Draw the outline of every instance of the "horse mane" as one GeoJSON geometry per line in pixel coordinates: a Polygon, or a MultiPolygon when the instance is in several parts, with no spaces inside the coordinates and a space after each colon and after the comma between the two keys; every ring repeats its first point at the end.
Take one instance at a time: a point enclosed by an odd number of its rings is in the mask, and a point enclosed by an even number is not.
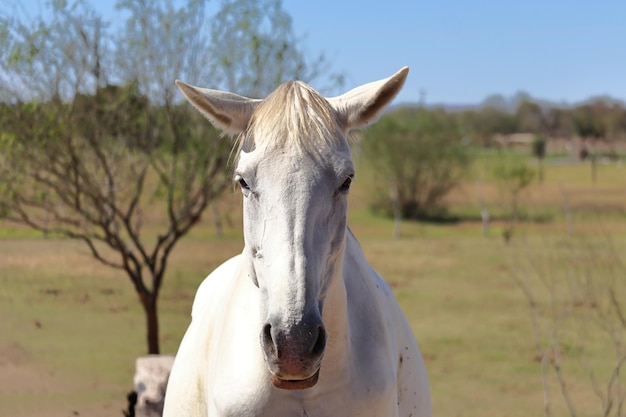
{"type": "Polygon", "coordinates": [[[257,146],[275,146],[280,147],[288,145],[293,146],[298,150],[314,154],[318,153],[320,149],[336,146],[338,140],[343,137],[342,130],[339,126],[336,113],[326,99],[310,86],[300,81],[290,81],[281,85],[258,105],[253,114],[247,129],[238,139],[238,150],[251,151],[257,146]]]}

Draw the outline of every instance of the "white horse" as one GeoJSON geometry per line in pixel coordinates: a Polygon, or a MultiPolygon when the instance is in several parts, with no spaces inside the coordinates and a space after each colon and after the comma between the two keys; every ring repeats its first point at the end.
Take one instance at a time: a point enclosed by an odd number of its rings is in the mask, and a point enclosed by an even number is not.
{"type": "Polygon", "coordinates": [[[167,389],[164,417],[266,416],[271,417],[384,417],[414,417],[431,415],[429,386],[423,359],[412,332],[388,285],[368,264],[357,241],[347,227],[347,195],[355,173],[347,137],[350,130],[368,125],[399,92],[409,71],[405,67],[391,77],[356,88],[343,95],[326,99],[305,83],[288,81],[263,100],[250,99],[235,94],[195,87],[176,81],[186,98],[218,128],[229,134],[239,134],[239,153],[234,176],[243,193],[244,252],[221,265],[201,283],[193,303],[192,320],[177,353],[167,389]]]}

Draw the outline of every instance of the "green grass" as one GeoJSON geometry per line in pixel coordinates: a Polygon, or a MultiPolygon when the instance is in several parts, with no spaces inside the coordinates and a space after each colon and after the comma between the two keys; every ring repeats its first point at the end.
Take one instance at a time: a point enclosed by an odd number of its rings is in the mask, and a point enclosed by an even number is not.
{"type": "MultiPolygon", "coordinates": [[[[567,190],[569,202],[574,212],[575,247],[600,244],[609,235],[617,248],[626,246],[626,219],[622,213],[626,206],[626,170],[618,165],[598,167],[598,183],[591,183],[588,164],[546,165],[544,184],[533,183],[521,198],[530,220],[518,225],[511,245],[502,241],[503,220],[492,222],[489,236],[484,237],[476,214],[475,183],[479,177],[484,183],[485,200],[494,213],[505,209],[488,170],[496,155],[480,155],[472,178],[450,196],[451,212],[467,213],[460,222],[448,224],[403,222],[401,239],[392,240],[393,220],[372,215],[367,205],[368,185],[360,174],[350,200],[349,223],[372,265],[390,282],[419,340],[430,375],[435,416],[535,416],[543,414],[541,365],[536,358],[528,301],[512,277],[521,265],[531,263],[547,273],[557,274],[566,269],[573,254],[562,209],[561,183],[567,190]],[[534,221],[543,214],[545,221],[534,221]]],[[[0,374],[0,414],[16,416],[56,415],[45,410],[59,410],[58,415],[121,415],[126,393],[131,389],[135,358],[145,352],[144,318],[133,289],[125,276],[99,265],[81,243],[57,238],[42,239],[40,235],[18,227],[3,225],[0,230],[0,369],[10,370],[0,374]],[[19,367],[21,374],[10,373],[19,367]]],[[[237,194],[231,195],[222,211],[229,211],[233,227],[226,227],[226,237],[216,237],[210,214],[173,252],[160,300],[162,352],[174,353],[187,325],[194,293],[201,280],[219,264],[242,249],[242,242],[237,194]]],[[[586,354],[605,378],[610,368],[607,338],[597,333],[583,353],[572,338],[564,343],[566,375],[581,415],[598,415],[600,408],[579,362],[586,354]]],[[[555,417],[567,414],[553,375],[550,383],[555,417]]],[[[594,267],[591,261],[580,258],[581,268],[594,267]]],[[[609,271],[596,268],[598,280],[609,271]]],[[[546,315],[541,324],[551,325],[546,315]]],[[[537,299],[548,302],[545,293],[537,299]]]]}

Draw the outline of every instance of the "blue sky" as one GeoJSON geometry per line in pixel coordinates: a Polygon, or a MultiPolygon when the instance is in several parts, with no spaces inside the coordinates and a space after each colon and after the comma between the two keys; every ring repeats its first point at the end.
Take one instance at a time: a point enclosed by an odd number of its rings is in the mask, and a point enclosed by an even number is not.
{"type": "MultiPolygon", "coordinates": [[[[313,1],[283,0],[283,7],[292,15],[295,32],[305,37],[306,50],[312,54],[323,52],[332,62],[333,69],[344,72],[347,76],[346,88],[388,76],[404,65],[412,67],[408,81],[396,102],[418,101],[422,90],[428,103],[467,104],[478,103],[491,94],[497,93],[509,96],[522,89],[537,98],[573,103],[596,95],[607,95],[626,100],[626,1],[530,0],[509,1],[475,0],[403,0],[369,1],[317,0],[313,1]]],[[[114,0],[94,0],[93,4],[105,14],[113,10],[114,0]]],[[[23,0],[23,4],[37,4],[38,0],[23,0]]]]}
{"type": "Polygon", "coordinates": [[[398,101],[416,101],[422,88],[426,94],[426,102],[465,103],[479,102],[492,93],[511,95],[521,89],[537,97],[558,101],[579,101],[593,95],[608,94],[626,100],[626,1],[528,0],[508,1],[444,0],[368,1],[348,2],[322,0],[303,2],[285,1],[284,6],[293,16],[295,29],[308,34],[308,43],[312,49],[324,49],[332,58],[337,68],[349,73],[349,84],[356,84],[387,75],[403,65],[411,66],[410,77],[398,101]]]}

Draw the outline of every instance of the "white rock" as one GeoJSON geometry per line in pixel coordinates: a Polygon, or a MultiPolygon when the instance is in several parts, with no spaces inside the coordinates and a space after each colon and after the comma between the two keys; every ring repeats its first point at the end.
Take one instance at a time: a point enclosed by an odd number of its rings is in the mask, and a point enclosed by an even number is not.
{"type": "Polygon", "coordinates": [[[135,417],[161,417],[162,415],[165,395],[167,384],[175,356],[167,355],[149,355],[137,358],[136,363],[136,372],[134,378],[134,388],[137,395],[137,403],[135,407],[135,417]]]}

